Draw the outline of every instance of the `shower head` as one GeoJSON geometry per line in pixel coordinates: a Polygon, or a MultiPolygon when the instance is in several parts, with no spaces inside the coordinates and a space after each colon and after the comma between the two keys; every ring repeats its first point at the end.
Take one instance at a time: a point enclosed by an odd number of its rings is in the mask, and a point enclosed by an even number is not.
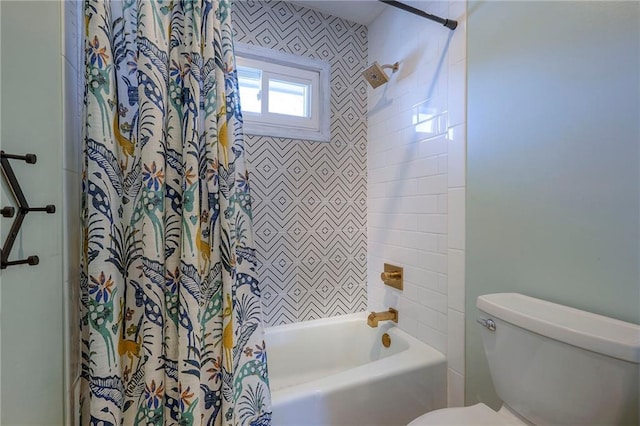
{"type": "Polygon", "coordinates": [[[389,82],[389,76],[385,73],[384,69],[388,68],[392,69],[392,73],[395,73],[399,68],[399,63],[397,62],[392,65],[390,64],[386,64],[381,66],[377,63],[379,62],[375,62],[361,73],[369,83],[374,89],[383,84],[389,82]]]}

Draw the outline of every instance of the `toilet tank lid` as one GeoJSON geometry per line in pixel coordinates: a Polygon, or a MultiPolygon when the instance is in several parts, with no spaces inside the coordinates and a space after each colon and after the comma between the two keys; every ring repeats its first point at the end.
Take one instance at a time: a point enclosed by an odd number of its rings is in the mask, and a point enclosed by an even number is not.
{"type": "Polygon", "coordinates": [[[479,296],[476,305],[480,310],[499,319],[535,333],[588,350],[634,363],[640,363],[640,325],[630,323],[531,297],[516,293],[498,293],[479,296]]]}

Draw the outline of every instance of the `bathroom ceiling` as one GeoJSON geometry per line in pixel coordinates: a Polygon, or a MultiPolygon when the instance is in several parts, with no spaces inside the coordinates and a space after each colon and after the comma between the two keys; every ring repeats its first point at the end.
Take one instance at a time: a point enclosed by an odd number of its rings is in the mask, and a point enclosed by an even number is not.
{"type": "Polygon", "coordinates": [[[352,21],[365,25],[369,25],[386,7],[383,3],[372,0],[322,0],[318,1],[314,0],[299,0],[290,2],[293,3],[352,21]]]}

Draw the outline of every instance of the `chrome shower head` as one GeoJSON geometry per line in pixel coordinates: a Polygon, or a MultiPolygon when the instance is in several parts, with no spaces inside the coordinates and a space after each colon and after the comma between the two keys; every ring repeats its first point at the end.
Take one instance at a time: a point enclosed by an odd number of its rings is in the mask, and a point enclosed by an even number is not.
{"type": "Polygon", "coordinates": [[[395,73],[399,68],[399,63],[397,62],[392,65],[390,64],[386,64],[381,66],[376,62],[375,62],[361,73],[369,83],[374,89],[385,83],[389,82],[389,76],[385,73],[384,69],[388,68],[392,69],[392,73],[395,73]]]}

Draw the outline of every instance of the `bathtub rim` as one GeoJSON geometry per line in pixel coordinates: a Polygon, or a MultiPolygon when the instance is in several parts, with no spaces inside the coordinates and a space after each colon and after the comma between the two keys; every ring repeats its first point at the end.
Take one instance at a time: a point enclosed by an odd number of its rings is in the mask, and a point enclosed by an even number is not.
{"type": "Polygon", "coordinates": [[[324,325],[328,325],[345,322],[354,322],[362,320],[366,323],[368,312],[359,312],[325,318],[316,319],[293,323],[270,326],[265,326],[264,328],[265,334],[295,330],[305,329],[318,327],[324,325]]]}

